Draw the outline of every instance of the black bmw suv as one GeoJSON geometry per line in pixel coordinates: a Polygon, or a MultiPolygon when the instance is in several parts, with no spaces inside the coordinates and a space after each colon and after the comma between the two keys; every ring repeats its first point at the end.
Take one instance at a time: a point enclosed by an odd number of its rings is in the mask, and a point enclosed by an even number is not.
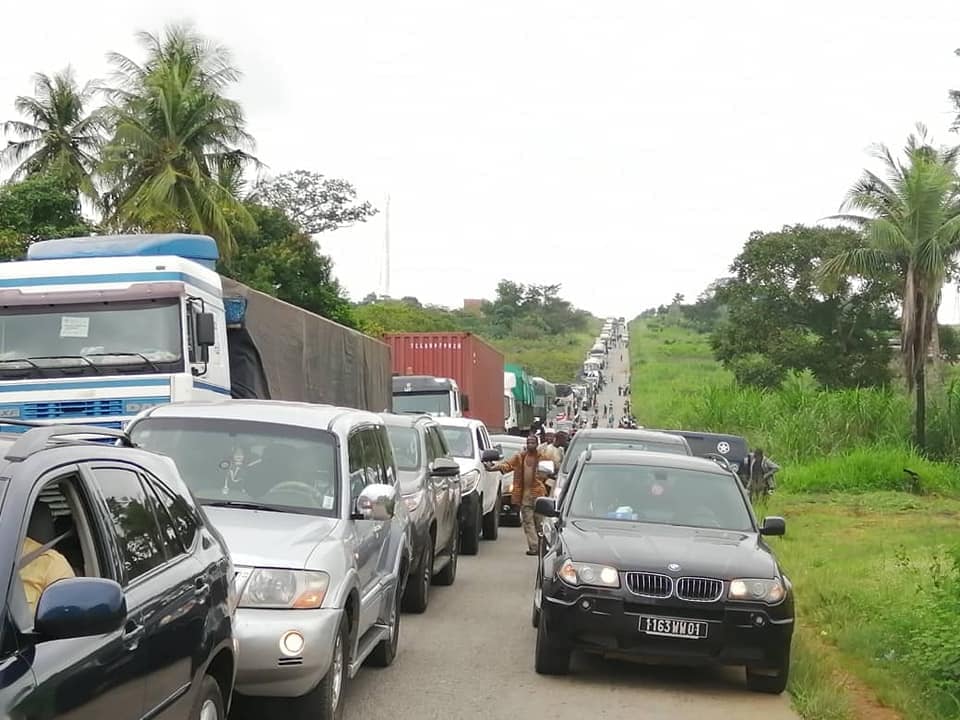
{"type": "Polygon", "coordinates": [[[566,674],[573,650],[681,664],[745,665],[748,688],[758,692],[781,693],[787,685],[794,618],[793,588],[762,536],[785,534],[785,520],[769,516],[759,527],[739,481],[729,470],[708,459],[626,450],[589,450],[582,457],[559,506],[554,498],[538,498],[535,510],[546,517],[533,609],[533,623],[538,629],[535,659],[537,673],[566,674]]]}
{"type": "Polygon", "coordinates": [[[0,433],[0,717],[39,720],[67,717],[77,720],[137,720],[143,717],[200,720],[224,720],[234,685],[236,653],[233,634],[234,570],[222,537],[209,525],[171,459],[135,448],[121,431],[63,425],[0,433]]]}

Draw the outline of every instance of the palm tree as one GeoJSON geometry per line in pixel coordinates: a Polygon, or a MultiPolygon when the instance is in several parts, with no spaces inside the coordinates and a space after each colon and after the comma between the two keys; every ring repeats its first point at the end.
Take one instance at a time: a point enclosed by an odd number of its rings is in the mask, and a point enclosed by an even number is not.
{"type": "Polygon", "coordinates": [[[229,256],[234,247],[233,226],[251,227],[253,220],[240,201],[221,180],[236,181],[238,168],[256,160],[247,152],[254,144],[246,130],[242,106],[222,94],[225,88],[239,78],[239,73],[231,64],[228,52],[183,27],[171,27],[161,36],[144,33],[138,35],[148,54],[142,65],[116,53],[109,56],[117,71],[119,86],[109,91],[114,134],[104,151],[103,171],[111,186],[107,199],[108,222],[124,228],[158,231],[190,231],[206,233],[217,239],[222,255],[229,256]]]}
{"type": "Polygon", "coordinates": [[[51,171],[60,172],[71,185],[91,197],[96,196],[91,176],[98,162],[103,139],[104,119],[101,110],[87,111],[97,89],[91,82],[80,88],[70,67],[50,77],[44,74],[35,74],[35,96],[19,96],[13,106],[24,119],[3,122],[4,133],[20,136],[18,140],[9,142],[0,153],[0,160],[5,164],[17,164],[13,177],[17,179],[30,175],[51,171]]]}
{"type": "Polygon", "coordinates": [[[905,161],[896,160],[888,148],[881,145],[875,149],[874,156],[884,164],[885,178],[868,170],[850,190],[838,219],[853,223],[865,231],[868,246],[840,254],[824,264],[822,271],[825,276],[835,278],[851,274],[869,277],[895,274],[901,287],[901,353],[908,389],[916,394],[915,441],[920,448],[925,447],[925,365],[936,323],[943,285],[955,269],[955,260],[960,250],[960,188],[957,175],[958,148],[939,149],[934,147],[924,126],[918,124],[916,134],[910,134],[904,150],[905,161]]]}

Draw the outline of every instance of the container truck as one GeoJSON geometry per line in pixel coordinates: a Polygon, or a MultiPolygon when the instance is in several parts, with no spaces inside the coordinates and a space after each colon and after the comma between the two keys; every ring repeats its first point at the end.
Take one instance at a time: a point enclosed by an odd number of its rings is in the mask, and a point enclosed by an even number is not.
{"type": "Polygon", "coordinates": [[[535,394],[534,411],[535,416],[546,422],[548,417],[554,406],[556,397],[556,390],[554,384],[540,377],[533,377],[532,382],[535,394]]]}
{"type": "Polygon", "coordinates": [[[167,402],[217,400],[233,397],[293,400],[335,404],[380,411],[391,406],[389,346],[309,312],[222,277],[214,270],[219,256],[215,241],[205,235],[168,234],[84,237],[41,241],[31,244],[25,261],[0,263],[0,432],[23,430],[2,422],[4,418],[118,427],[144,409],[167,402]]]}
{"type": "Polygon", "coordinates": [[[506,431],[512,434],[523,435],[529,432],[534,416],[534,405],[535,399],[534,388],[530,377],[522,366],[511,363],[504,366],[504,382],[505,402],[507,413],[506,431]]]}
{"type": "Polygon", "coordinates": [[[475,334],[466,332],[429,333],[388,333],[383,338],[391,349],[393,373],[393,405],[396,412],[424,413],[450,417],[466,417],[481,420],[492,433],[504,431],[503,394],[503,355],[475,334]]]}

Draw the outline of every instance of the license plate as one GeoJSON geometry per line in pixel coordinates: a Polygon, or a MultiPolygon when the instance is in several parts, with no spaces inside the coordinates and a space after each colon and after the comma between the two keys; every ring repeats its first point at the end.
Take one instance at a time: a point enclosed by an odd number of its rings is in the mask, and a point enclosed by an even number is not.
{"type": "Polygon", "coordinates": [[[644,615],[639,618],[639,628],[640,632],[651,635],[689,639],[706,639],[708,631],[708,622],[689,620],[678,618],[648,616],[644,615]]]}

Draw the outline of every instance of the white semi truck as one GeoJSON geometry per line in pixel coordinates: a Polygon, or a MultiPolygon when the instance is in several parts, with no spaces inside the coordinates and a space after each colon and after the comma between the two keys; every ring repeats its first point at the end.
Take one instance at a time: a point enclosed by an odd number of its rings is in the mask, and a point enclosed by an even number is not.
{"type": "Polygon", "coordinates": [[[207,236],[175,234],[86,237],[34,242],[25,261],[0,263],[0,431],[23,430],[3,419],[120,427],[143,409],[169,402],[251,397],[330,403],[380,411],[391,408],[390,353],[383,343],[230,280],[215,272],[218,255],[215,241],[207,236]]]}

